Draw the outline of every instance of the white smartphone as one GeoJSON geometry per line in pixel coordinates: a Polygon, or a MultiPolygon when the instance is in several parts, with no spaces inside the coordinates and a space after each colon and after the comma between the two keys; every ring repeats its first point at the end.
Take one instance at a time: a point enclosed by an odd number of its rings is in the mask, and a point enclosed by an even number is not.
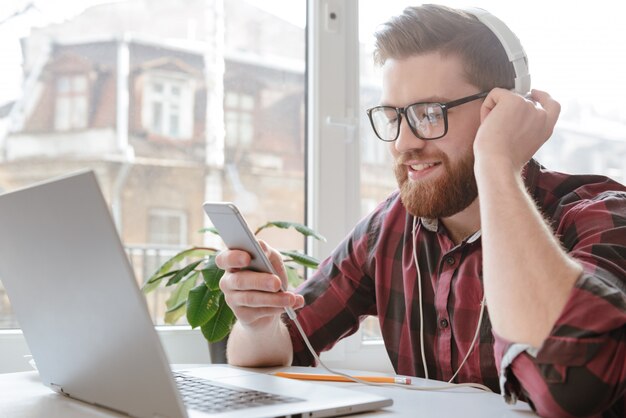
{"type": "MultiPolygon", "coordinates": [[[[204,210],[219,233],[221,238],[229,249],[243,250],[250,254],[251,258],[250,264],[247,268],[256,271],[277,274],[248,225],[243,216],[233,203],[225,202],[206,202],[202,205],[204,210]]],[[[285,310],[290,318],[294,319],[295,315],[294,310],[286,306],[285,310]]]]}
{"type": "Polygon", "coordinates": [[[207,202],[202,205],[204,210],[219,233],[222,239],[228,248],[232,250],[243,250],[250,254],[251,258],[251,262],[248,268],[255,271],[277,274],[272,266],[241,213],[233,203],[225,202],[207,202]]]}

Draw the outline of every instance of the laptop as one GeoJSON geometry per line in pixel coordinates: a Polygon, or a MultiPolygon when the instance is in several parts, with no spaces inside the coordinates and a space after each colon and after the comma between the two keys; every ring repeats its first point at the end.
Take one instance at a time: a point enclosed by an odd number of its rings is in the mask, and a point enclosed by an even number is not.
{"type": "Polygon", "coordinates": [[[140,290],[93,171],[84,171],[0,196],[0,276],[37,366],[42,382],[58,393],[117,412],[135,417],[192,417],[323,417],[373,410],[391,405],[393,401],[378,395],[309,382],[291,380],[229,366],[209,366],[172,372],[148,312],[145,299],[140,290]],[[179,388],[184,384],[199,389],[200,394],[190,395],[179,388]],[[233,393],[244,401],[219,401],[233,393]]]}

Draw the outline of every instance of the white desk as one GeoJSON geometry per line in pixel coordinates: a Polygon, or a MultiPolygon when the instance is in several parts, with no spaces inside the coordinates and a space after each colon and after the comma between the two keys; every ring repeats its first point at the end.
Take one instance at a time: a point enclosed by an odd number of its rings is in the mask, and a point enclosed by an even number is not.
{"type": "MultiPolygon", "coordinates": [[[[424,392],[391,387],[374,387],[351,383],[321,383],[317,384],[332,384],[352,389],[376,393],[393,399],[394,403],[392,407],[361,415],[377,417],[461,417],[465,418],[504,417],[530,417],[535,416],[527,405],[522,403],[512,406],[505,404],[500,395],[483,392],[469,388],[461,388],[441,392],[424,392]]],[[[37,372],[22,372],[16,373],[0,374],[0,418],[63,418],[122,417],[120,415],[73,400],[57,394],[41,384],[37,372]]],[[[436,383],[422,379],[412,378],[416,386],[431,386],[436,383]]],[[[300,372],[313,371],[309,368],[290,367],[279,370],[300,372]]],[[[368,374],[363,372],[351,372],[355,374],[368,374]]]]}

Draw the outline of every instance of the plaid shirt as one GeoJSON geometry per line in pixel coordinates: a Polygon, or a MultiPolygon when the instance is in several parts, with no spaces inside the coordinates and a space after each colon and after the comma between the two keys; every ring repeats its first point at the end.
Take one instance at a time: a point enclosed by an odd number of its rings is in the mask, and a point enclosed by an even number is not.
{"type": "MultiPolygon", "coordinates": [[[[626,187],[602,176],[570,175],[547,171],[533,160],[524,168],[525,185],[568,253],[583,266],[584,272],[578,280],[551,334],[539,350],[505,341],[493,333],[486,307],[476,347],[456,377],[455,382],[479,382],[504,395],[509,401],[519,398],[529,402],[539,414],[553,416],[587,416],[603,412],[605,417],[626,416],[626,197],[626,187]]],[[[395,192],[372,213],[361,221],[312,277],[297,290],[305,296],[306,306],[298,311],[298,318],[317,352],[330,349],[338,340],[355,332],[361,320],[370,315],[378,316],[386,349],[396,372],[403,375],[424,376],[420,344],[417,274],[412,252],[415,244],[422,279],[425,351],[429,377],[446,381],[451,378],[469,349],[478,322],[483,291],[482,280],[482,253],[480,231],[456,244],[449,238],[444,227],[435,220],[419,219],[414,244],[411,235],[412,221],[395,192]]],[[[286,321],[294,347],[294,365],[312,365],[314,361],[291,321],[286,321]]]]}

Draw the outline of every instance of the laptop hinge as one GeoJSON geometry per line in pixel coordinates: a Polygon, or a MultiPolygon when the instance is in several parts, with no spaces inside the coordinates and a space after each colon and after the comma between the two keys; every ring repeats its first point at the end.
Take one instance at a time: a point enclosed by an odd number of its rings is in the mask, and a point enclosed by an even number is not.
{"type": "Polygon", "coordinates": [[[65,396],[69,396],[69,393],[65,392],[62,387],[63,386],[54,383],[50,383],[49,386],[52,390],[56,392],[65,396]]]}

